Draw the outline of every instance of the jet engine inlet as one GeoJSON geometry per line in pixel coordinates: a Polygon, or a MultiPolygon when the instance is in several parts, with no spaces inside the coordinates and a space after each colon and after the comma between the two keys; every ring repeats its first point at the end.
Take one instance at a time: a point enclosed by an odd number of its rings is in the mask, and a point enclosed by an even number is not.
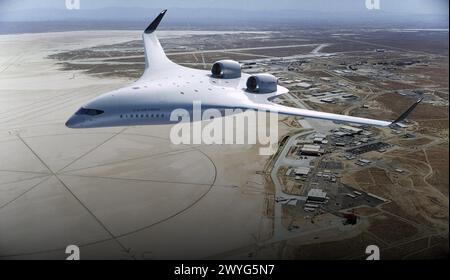
{"type": "Polygon", "coordinates": [[[256,93],[269,93],[277,91],[277,79],[275,76],[268,74],[258,74],[249,77],[246,84],[247,88],[248,91],[256,93]]]}
{"type": "Polygon", "coordinates": [[[221,60],[214,63],[211,69],[212,76],[216,78],[227,79],[232,79],[241,77],[241,67],[239,63],[235,61],[231,60],[221,60]]]}

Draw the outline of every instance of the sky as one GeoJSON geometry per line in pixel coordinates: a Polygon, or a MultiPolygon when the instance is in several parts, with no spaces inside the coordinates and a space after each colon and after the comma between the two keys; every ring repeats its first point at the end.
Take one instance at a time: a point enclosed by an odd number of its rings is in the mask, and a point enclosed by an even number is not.
{"type": "Polygon", "coordinates": [[[252,23],[261,22],[314,20],[329,21],[374,20],[382,21],[391,20],[402,21],[427,20],[431,18],[440,26],[448,27],[448,16],[449,0],[443,0],[228,0],[224,1],[214,0],[121,0],[71,0],[80,2],[80,10],[66,10],[66,0],[0,0],[0,22],[47,21],[95,20],[102,21],[146,21],[161,10],[167,8],[169,12],[165,19],[168,23],[192,21],[211,22],[235,22],[246,21],[252,23]],[[366,1],[379,1],[380,9],[367,10],[366,1]]]}
{"type": "MultiPolygon", "coordinates": [[[[158,8],[204,8],[227,9],[262,10],[274,10],[274,11],[286,9],[303,10],[323,12],[340,12],[357,11],[365,7],[366,0],[275,0],[229,0],[225,1],[215,0],[129,0],[79,0],[81,5],[81,9],[98,9],[108,7],[129,7],[158,8]]],[[[448,0],[380,0],[380,9],[391,13],[404,14],[427,14],[448,13],[448,0]]],[[[0,0],[0,6],[2,10],[15,10],[35,8],[64,8],[66,0],[0,0]]]]}

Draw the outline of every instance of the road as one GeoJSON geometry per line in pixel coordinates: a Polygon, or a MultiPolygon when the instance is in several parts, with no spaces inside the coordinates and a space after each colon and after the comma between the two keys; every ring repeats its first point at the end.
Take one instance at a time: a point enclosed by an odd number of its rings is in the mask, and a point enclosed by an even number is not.
{"type": "MultiPolygon", "coordinates": [[[[278,173],[279,168],[284,165],[295,166],[301,166],[300,162],[289,159],[286,157],[290,149],[295,143],[296,140],[300,137],[304,137],[315,132],[319,132],[324,134],[328,133],[332,129],[339,126],[330,121],[326,121],[313,119],[302,119],[298,121],[304,129],[302,131],[290,137],[285,144],[274,164],[271,173],[271,178],[275,187],[275,197],[282,197],[289,199],[306,200],[306,197],[302,196],[292,195],[284,193],[282,189],[282,184],[279,180],[278,173]]],[[[270,242],[278,241],[308,233],[308,232],[290,231],[283,226],[282,221],[283,212],[281,203],[275,202],[274,211],[274,234],[270,242]]],[[[289,93],[288,93],[284,95],[290,100],[299,108],[306,109],[310,109],[307,105],[302,102],[296,97],[289,93]]]]}
{"type": "MultiPolygon", "coordinates": [[[[306,200],[306,197],[294,195],[287,194],[282,191],[282,185],[278,178],[278,172],[279,168],[283,165],[287,154],[297,138],[311,134],[314,130],[308,130],[300,132],[294,135],[288,139],[273,166],[271,173],[271,178],[274,184],[275,188],[275,197],[283,197],[287,199],[293,199],[306,200]]],[[[283,217],[282,204],[275,201],[274,212],[274,232],[273,239],[278,240],[283,239],[292,234],[293,233],[286,229],[282,224],[282,215],[283,217]]]]}

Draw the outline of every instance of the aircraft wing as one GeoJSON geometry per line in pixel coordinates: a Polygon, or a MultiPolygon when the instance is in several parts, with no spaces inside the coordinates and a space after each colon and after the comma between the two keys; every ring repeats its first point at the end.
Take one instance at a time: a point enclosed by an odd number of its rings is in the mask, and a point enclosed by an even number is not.
{"type": "Polygon", "coordinates": [[[394,121],[386,121],[343,115],[323,112],[305,109],[284,106],[269,102],[270,103],[251,103],[246,106],[247,109],[262,110],[274,112],[281,114],[296,116],[334,121],[339,122],[353,123],[365,125],[371,125],[384,127],[392,125],[400,122],[407,118],[407,117],[422,100],[423,98],[418,100],[403,113],[394,121]]]}
{"type": "MultiPolygon", "coordinates": [[[[262,110],[281,113],[281,114],[297,116],[342,122],[354,123],[366,125],[387,126],[403,121],[423,99],[417,101],[406,111],[393,121],[384,121],[372,119],[343,115],[328,113],[305,109],[283,106],[270,102],[270,98],[277,96],[286,92],[280,87],[276,94],[272,94],[268,101],[267,97],[256,98],[259,96],[252,96],[253,100],[249,100],[235,104],[229,104],[225,107],[247,109],[262,110]]],[[[163,10],[151,23],[145,30],[142,36],[143,37],[145,52],[145,69],[144,73],[140,79],[147,79],[165,72],[171,72],[185,67],[180,66],[168,59],[154,31],[156,30],[167,10],[163,10]]],[[[223,104],[216,104],[220,107],[223,107],[223,104]]]]}

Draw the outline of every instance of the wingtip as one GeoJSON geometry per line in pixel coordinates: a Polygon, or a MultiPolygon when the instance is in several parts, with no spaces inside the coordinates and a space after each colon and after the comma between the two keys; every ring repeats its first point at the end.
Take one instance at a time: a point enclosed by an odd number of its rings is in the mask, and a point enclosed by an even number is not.
{"type": "Polygon", "coordinates": [[[144,33],[147,34],[153,33],[157,28],[162,19],[167,11],[167,8],[160,12],[160,13],[150,24],[145,30],[144,33]]]}
{"type": "Polygon", "coordinates": [[[403,121],[404,121],[415,108],[419,103],[421,103],[424,98],[422,95],[415,103],[414,103],[404,112],[395,120],[390,124],[393,125],[394,125],[403,121]]]}

